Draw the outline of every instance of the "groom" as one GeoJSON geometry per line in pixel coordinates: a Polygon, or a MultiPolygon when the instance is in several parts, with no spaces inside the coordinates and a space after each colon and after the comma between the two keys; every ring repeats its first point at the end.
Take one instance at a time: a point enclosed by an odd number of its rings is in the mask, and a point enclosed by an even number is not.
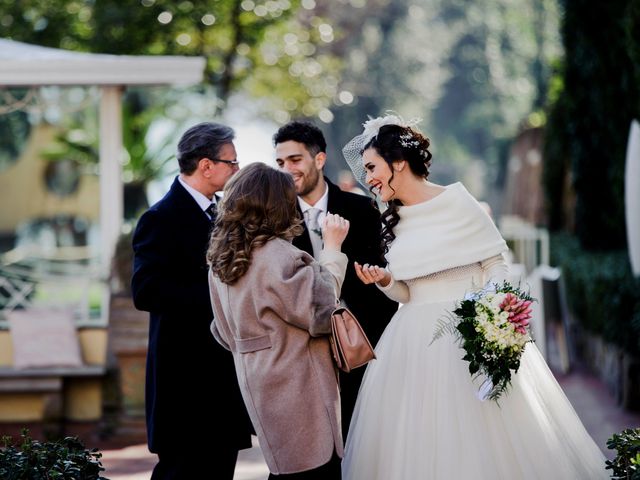
{"type": "MultiPolygon", "coordinates": [[[[308,122],[295,121],[282,126],[273,137],[276,153],[276,161],[279,167],[293,176],[298,197],[298,206],[304,220],[305,229],[302,235],[294,239],[293,245],[317,257],[322,245],[320,226],[327,212],[339,215],[350,221],[349,232],[342,246],[342,251],[350,258],[341,293],[341,299],[358,319],[373,346],[377,343],[384,329],[399,306],[392,301],[374,285],[365,285],[357,278],[353,264],[354,260],[361,264],[380,264],[382,257],[380,230],[381,226],[380,215],[369,197],[342,191],[322,175],[326,159],[326,141],[320,129],[308,122]]],[[[365,369],[363,366],[348,373],[340,371],[343,438],[346,437],[355,402],[365,369]]]]}

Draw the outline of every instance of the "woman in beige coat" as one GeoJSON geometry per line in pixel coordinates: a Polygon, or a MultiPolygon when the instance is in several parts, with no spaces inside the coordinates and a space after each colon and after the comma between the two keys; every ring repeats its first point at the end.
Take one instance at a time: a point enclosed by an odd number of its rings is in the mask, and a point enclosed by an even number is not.
{"type": "Polygon", "coordinates": [[[340,478],[340,459],[343,455],[338,384],[329,344],[330,316],[341,288],[347,261],[340,248],[348,230],[348,222],[337,215],[328,214],[323,229],[324,248],[319,262],[290,243],[302,230],[297,210],[295,187],[291,175],[256,162],[244,168],[227,183],[208,254],[211,269],[209,277],[214,318],[211,328],[216,340],[233,353],[239,384],[272,478],[333,480],[340,478]]]}

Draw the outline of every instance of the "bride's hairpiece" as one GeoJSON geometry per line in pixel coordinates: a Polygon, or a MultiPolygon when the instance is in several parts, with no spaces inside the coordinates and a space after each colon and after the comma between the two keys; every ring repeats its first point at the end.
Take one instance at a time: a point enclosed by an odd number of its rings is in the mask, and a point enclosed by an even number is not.
{"type": "MultiPolygon", "coordinates": [[[[362,161],[362,152],[364,148],[371,140],[377,136],[381,127],[388,125],[395,125],[407,128],[413,127],[419,123],[421,119],[413,119],[407,122],[401,117],[390,111],[387,111],[385,116],[374,118],[369,117],[367,121],[363,123],[363,132],[355,137],[344,146],[342,151],[345,159],[352,171],[356,179],[366,188],[366,173],[362,161]]],[[[409,145],[411,138],[403,138],[409,134],[404,134],[401,138],[401,145],[405,147],[415,146],[413,144],[409,145]]]]}

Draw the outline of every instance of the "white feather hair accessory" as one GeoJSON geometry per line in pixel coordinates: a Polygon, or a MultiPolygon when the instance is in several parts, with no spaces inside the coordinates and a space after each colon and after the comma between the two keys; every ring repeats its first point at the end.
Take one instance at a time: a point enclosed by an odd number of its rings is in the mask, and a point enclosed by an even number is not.
{"type": "Polygon", "coordinates": [[[363,123],[363,132],[352,139],[343,147],[342,152],[346,161],[359,183],[368,189],[366,182],[366,172],[362,160],[362,153],[365,146],[378,135],[380,128],[386,125],[397,125],[403,127],[415,127],[420,121],[420,119],[413,119],[409,121],[405,121],[401,116],[397,115],[393,112],[388,111],[385,116],[374,118],[369,117],[369,119],[363,123]]]}

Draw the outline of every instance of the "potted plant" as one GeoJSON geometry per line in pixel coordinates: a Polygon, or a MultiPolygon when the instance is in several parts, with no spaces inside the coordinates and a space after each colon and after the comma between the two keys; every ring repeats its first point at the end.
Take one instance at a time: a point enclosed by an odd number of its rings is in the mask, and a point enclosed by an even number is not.
{"type": "Polygon", "coordinates": [[[23,430],[20,443],[13,443],[11,437],[2,437],[3,446],[0,450],[0,478],[7,480],[47,480],[51,479],[64,480],[109,480],[100,475],[105,470],[100,461],[102,454],[96,449],[89,451],[77,437],[67,437],[60,440],[48,442],[40,442],[31,438],[27,430],[23,430]]]}

